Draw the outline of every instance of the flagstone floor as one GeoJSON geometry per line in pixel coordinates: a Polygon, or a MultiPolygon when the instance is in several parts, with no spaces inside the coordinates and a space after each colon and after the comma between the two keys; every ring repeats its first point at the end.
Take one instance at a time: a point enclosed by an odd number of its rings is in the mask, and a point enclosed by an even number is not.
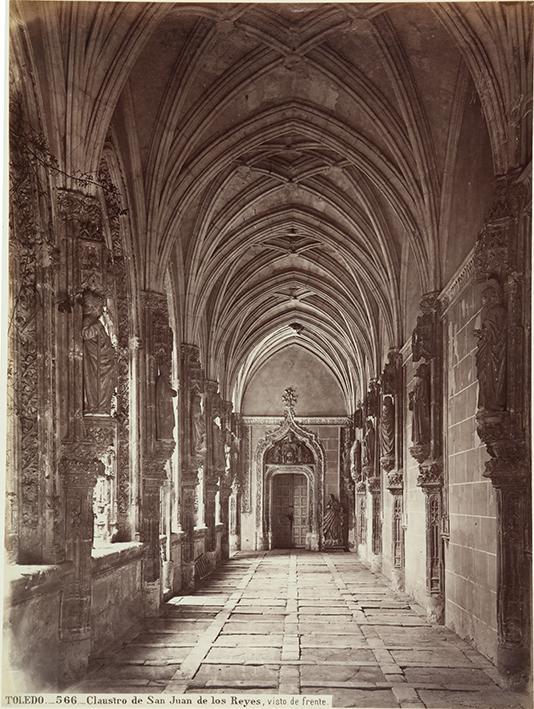
{"type": "Polygon", "coordinates": [[[495,682],[498,676],[492,664],[445,627],[428,624],[421,609],[404,596],[389,589],[383,578],[356,561],[354,555],[288,551],[238,555],[215,573],[195,595],[173,598],[165,605],[163,616],[150,622],[135,639],[113,653],[95,660],[86,679],[68,691],[95,693],[224,693],[333,695],[333,707],[447,707],[517,708],[530,706],[524,696],[501,689],[495,682]]]}

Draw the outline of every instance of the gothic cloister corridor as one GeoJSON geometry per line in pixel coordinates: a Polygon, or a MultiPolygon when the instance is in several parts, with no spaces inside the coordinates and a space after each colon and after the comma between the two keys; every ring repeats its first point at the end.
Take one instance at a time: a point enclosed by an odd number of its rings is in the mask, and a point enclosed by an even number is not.
{"type": "Polygon", "coordinates": [[[5,355],[6,392],[5,571],[3,622],[4,692],[137,691],[173,696],[198,691],[333,692],[335,705],[515,707],[532,687],[531,301],[533,4],[528,2],[219,2],[64,0],[9,0],[9,207],[5,355]]]}
{"type": "Polygon", "coordinates": [[[503,690],[495,683],[499,676],[491,663],[448,629],[428,622],[422,609],[403,594],[392,592],[381,575],[370,571],[349,554],[282,550],[262,553],[240,553],[219,569],[194,595],[177,596],[167,602],[161,617],[147,622],[143,631],[120,649],[95,659],[86,679],[68,690],[83,693],[223,693],[333,695],[333,707],[396,707],[529,709],[529,697],[503,690]]]}

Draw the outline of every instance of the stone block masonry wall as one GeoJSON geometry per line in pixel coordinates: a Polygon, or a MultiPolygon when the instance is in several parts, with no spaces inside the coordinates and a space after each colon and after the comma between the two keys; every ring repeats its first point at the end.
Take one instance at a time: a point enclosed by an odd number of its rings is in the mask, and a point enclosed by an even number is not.
{"type": "Polygon", "coordinates": [[[62,584],[70,582],[67,564],[64,569],[57,567],[14,567],[14,573],[20,573],[19,577],[12,581],[10,603],[4,613],[4,628],[3,649],[4,667],[2,686],[4,694],[23,691],[54,691],[59,680],[61,652],[60,631],[62,584]]]}
{"type": "Polygon", "coordinates": [[[487,454],[476,433],[475,415],[477,407],[478,385],[476,378],[475,357],[476,343],[473,331],[478,326],[477,319],[480,308],[473,283],[468,285],[450,306],[445,315],[445,325],[448,336],[447,364],[446,369],[448,378],[446,432],[449,487],[449,504],[450,538],[445,548],[445,584],[446,624],[464,638],[471,638],[478,649],[491,659],[495,659],[497,643],[496,596],[496,504],[494,488],[482,475],[487,454]]]}
{"type": "Polygon", "coordinates": [[[325,497],[331,493],[339,497],[339,463],[340,427],[328,425],[308,425],[307,428],[318,436],[325,453],[325,497]]]}
{"type": "Polygon", "coordinates": [[[143,616],[142,569],[142,545],[137,543],[114,544],[113,547],[121,547],[112,551],[106,548],[107,554],[93,557],[93,574],[91,594],[91,622],[92,630],[91,655],[96,656],[105,648],[115,644],[138,625],[143,616]]]}

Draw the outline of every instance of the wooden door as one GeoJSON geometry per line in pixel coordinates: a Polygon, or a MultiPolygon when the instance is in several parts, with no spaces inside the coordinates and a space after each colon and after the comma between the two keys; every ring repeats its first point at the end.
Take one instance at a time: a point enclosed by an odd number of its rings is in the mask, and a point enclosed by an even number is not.
{"type": "Polygon", "coordinates": [[[308,511],[307,478],[301,474],[278,474],[273,477],[272,490],[271,517],[272,547],[281,549],[290,548],[304,548],[306,543],[306,535],[308,527],[308,511]]]}
{"type": "Polygon", "coordinates": [[[306,535],[308,528],[308,507],[307,478],[302,474],[296,474],[291,476],[293,479],[293,501],[294,513],[293,532],[292,536],[293,546],[299,548],[304,548],[306,545],[306,535]]]}

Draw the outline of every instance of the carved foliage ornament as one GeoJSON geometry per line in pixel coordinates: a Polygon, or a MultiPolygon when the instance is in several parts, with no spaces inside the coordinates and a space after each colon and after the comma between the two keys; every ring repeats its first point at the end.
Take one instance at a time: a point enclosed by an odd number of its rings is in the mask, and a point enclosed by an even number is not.
{"type": "Polygon", "coordinates": [[[443,486],[443,473],[441,464],[437,462],[433,462],[431,463],[419,466],[419,473],[417,483],[417,485],[422,487],[424,490],[443,486]]]}
{"type": "Polygon", "coordinates": [[[298,400],[298,396],[295,387],[287,387],[284,391],[282,397],[282,401],[287,411],[293,412],[295,407],[298,400]]]}
{"type": "Polygon", "coordinates": [[[47,185],[35,157],[44,147],[29,128],[20,94],[14,86],[10,94],[10,164],[9,187],[10,209],[9,253],[13,295],[10,352],[9,383],[14,395],[13,410],[18,426],[17,459],[19,481],[18,521],[22,529],[37,529],[39,522],[39,460],[42,443],[39,438],[39,411],[43,398],[41,387],[43,382],[42,375],[44,339],[43,322],[44,308],[43,287],[50,285],[43,280],[49,276],[43,271],[53,265],[56,251],[52,233],[40,210],[40,194],[46,194],[47,185]]]}

